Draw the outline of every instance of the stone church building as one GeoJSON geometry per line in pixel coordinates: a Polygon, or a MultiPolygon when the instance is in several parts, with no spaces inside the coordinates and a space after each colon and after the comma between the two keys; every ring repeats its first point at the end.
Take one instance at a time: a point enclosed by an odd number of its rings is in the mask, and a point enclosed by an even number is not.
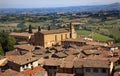
{"type": "Polygon", "coordinates": [[[77,35],[74,28],[74,23],[71,22],[70,24],[70,28],[68,29],[63,29],[51,30],[43,31],[39,31],[34,34],[34,45],[37,45],[42,46],[46,48],[46,47],[50,47],[54,45],[59,45],[62,43],[60,42],[66,39],[70,39],[70,38],[74,39],[78,36],[77,35]]]}

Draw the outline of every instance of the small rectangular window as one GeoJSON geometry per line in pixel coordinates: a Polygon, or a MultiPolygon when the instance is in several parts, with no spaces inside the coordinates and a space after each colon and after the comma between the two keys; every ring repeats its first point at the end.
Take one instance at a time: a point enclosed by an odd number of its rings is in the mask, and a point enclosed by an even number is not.
{"type": "Polygon", "coordinates": [[[93,72],[97,73],[99,71],[97,70],[99,69],[95,68],[94,67],[93,72]]]}
{"type": "Polygon", "coordinates": [[[55,35],[55,41],[57,41],[57,35],[55,35]]]}
{"type": "Polygon", "coordinates": [[[102,73],[106,73],[106,69],[104,68],[102,68],[101,71],[102,73]]]}
{"type": "Polygon", "coordinates": [[[86,72],[90,72],[90,68],[88,68],[87,67],[86,72]]]}

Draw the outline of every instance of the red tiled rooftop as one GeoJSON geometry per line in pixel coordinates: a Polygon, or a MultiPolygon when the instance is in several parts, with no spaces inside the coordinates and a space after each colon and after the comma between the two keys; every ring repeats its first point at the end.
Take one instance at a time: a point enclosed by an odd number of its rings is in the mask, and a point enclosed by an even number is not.
{"type": "Polygon", "coordinates": [[[56,73],[56,76],[76,76],[74,74],[70,74],[64,73],[56,73]]]}
{"type": "Polygon", "coordinates": [[[68,33],[70,31],[63,29],[60,29],[56,30],[51,30],[47,31],[49,30],[44,31],[40,31],[41,34],[51,34],[64,33],[68,33]]]}
{"type": "Polygon", "coordinates": [[[38,59],[35,57],[34,56],[32,53],[27,53],[23,55],[14,56],[10,55],[12,56],[6,56],[8,59],[10,61],[20,65],[23,65],[33,61],[36,61],[38,59]]]}
{"type": "Polygon", "coordinates": [[[62,63],[60,65],[61,68],[73,68],[73,61],[62,61],[62,63]]]}
{"type": "Polygon", "coordinates": [[[10,33],[11,36],[19,36],[28,37],[32,35],[33,34],[30,34],[26,32],[19,33],[15,32],[10,33]]]}
{"type": "Polygon", "coordinates": [[[20,49],[30,51],[34,50],[35,47],[29,44],[25,44],[21,45],[16,45],[13,47],[20,49]]]}
{"type": "Polygon", "coordinates": [[[1,74],[0,75],[1,76],[27,76],[25,74],[15,71],[11,69],[9,69],[7,70],[1,74]]]}
{"type": "Polygon", "coordinates": [[[119,73],[117,72],[115,72],[113,76],[119,76],[119,73]]]}
{"type": "Polygon", "coordinates": [[[35,67],[35,68],[31,70],[27,70],[22,73],[28,74],[27,75],[27,76],[31,76],[31,74],[35,74],[33,73],[44,71],[44,69],[40,67],[35,67]]]}
{"type": "Polygon", "coordinates": [[[45,59],[44,65],[49,66],[56,66],[60,65],[61,61],[59,59],[55,58],[51,58],[46,60],[45,59]]]}

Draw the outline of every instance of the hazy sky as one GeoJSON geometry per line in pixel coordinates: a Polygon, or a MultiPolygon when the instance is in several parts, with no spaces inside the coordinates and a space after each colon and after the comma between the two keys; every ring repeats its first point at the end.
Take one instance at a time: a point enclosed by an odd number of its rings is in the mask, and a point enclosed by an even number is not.
{"type": "Polygon", "coordinates": [[[85,5],[93,5],[108,4],[118,2],[120,2],[120,0],[0,0],[0,8],[34,8],[49,7],[59,7],[70,6],[85,5]]]}

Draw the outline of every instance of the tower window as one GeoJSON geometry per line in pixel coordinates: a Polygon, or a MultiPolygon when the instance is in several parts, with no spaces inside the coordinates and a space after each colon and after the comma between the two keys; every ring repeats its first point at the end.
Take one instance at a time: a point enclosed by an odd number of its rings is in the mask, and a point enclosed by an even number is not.
{"type": "Polygon", "coordinates": [[[55,41],[57,41],[57,35],[55,35],[55,41]]]}
{"type": "Polygon", "coordinates": [[[61,40],[63,40],[63,35],[61,35],[61,40]]]}
{"type": "Polygon", "coordinates": [[[65,38],[67,39],[67,34],[65,34],[65,38]]]}

